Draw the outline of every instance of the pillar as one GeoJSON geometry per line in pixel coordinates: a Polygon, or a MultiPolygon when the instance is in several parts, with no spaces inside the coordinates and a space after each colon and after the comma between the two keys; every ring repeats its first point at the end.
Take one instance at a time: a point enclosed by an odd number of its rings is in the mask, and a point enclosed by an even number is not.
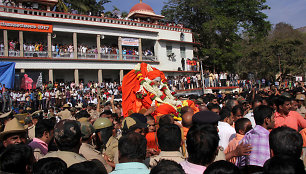
{"type": "Polygon", "coordinates": [[[78,58],[77,52],[78,54],[77,40],[77,34],[75,31],[73,34],[73,42],[74,56],[73,58],[76,59],[78,58]]]}
{"type": "Polygon", "coordinates": [[[8,56],[9,49],[8,44],[8,37],[7,30],[3,30],[3,34],[4,44],[4,56],[8,56]]]}
{"type": "Polygon", "coordinates": [[[138,50],[139,56],[139,60],[142,61],[142,41],[140,37],[139,39],[139,43],[138,50]]]}
{"type": "Polygon", "coordinates": [[[123,60],[122,51],[122,37],[118,37],[118,43],[119,55],[119,59],[122,60],[123,60]]]}
{"type": "Polygon", "coordinates": [[[101,59],[101,35],[98,34],[97,37],[97,55],[98,53],[97,58],[100,59],[101,59]]]}
{"type": "Polygon", "coordinates": [[[49,69],[49,82],[50,80],[53,84],[53,69],[49,69]]]}
{"type": "Polygon", "coordinates": [[[79,86],[79,73],[78,69],[75,69],[74,72],[74,77],[76,86],[79,86]]]}
{"type": "Polygon", "coordinates": [[[123,70],[120,70],[120,84],[122,84],[123,78],[124,75],[123,70]]]}
{"type": "Polygon", "coordinates": [[[53,33],[48,33],[47,37],[47,41],[48,53],[48,57],[51,58],[52,58],[52,41],[51,36],[52,38],[51,34],[53,33]]]}
{"type": "Polygon", "coordinates": [[[23,41],[23,31],[19,31],[19,36],[20,50],[20,57],[24,57],[23,41]]]}
{"type": "Polygon", "coordinates": [[[156,57],[153,59],[157,61],[157,55],[159,48],[158,50],[159,46],[159,42],[160,41],[156,40],[154,46],[154,54],[152,54],[156,57]]]}
{"type": "Polygon", "coordinates": [[[99,86],[101,84],[103,80],[103,77],[102,74],[103,76],[102,71],[100,68],[98,71],[98,80],[99,86]]]}
{"type": "Polygon", "coordinates": [[[21,73],[25,73],[25,69],[21,69],[20,71],[21,73]]]}

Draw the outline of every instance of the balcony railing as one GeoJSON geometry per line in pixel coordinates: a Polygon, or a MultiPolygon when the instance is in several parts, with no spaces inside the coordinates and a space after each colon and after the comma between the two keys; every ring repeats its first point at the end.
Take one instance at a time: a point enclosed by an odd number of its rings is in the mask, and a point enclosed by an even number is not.
{"type": "MultiPolygon", "coordinates": [[[[47,51],[24,51],[24,57],[31,57],[46,58],[49,56],[48,55],[47,51]]],[[[57,59],[61,58],[64,59],[74,59],[74,53],[64,52],[52,52],[52,58],[57,59]]],[[[77,60],[78,59],[98,59],[98,54],[94,53],[84,53],[78,52],[77,60]]],[[[101,59],[104,60],[120,60],[120,58],[119,54],[102,54],[101,52],[101,59]]],[[[122,55],[123,60],[134,61],[140,61],[139,55],[122,55]]],[[[145,61],[158,61],[156,56],[144,56],[143,54],[142,60],[145,61]]],[[[7,57],[20,57],[20,51],[15,51],[11,50],[9,52],[9,56],[7,57]]],[[[4,51],[2,50],[0,50],[0,58],[4,56],[4,51]]]]}
{"type": "Polygon", "coordinates": [[[148,23],[133,21],[117,19],[101,17],[83,15],[64,13],[49,11],[45,11],[30,9],[21,8],[5,6],[0,6],[0,12],[4,12],[22,14],[34,16],[49,17],[77,20],[88,21],[105,23],[116,24],[132,26],[150,28],[168,30],[174,31],[181,32],[191,33],[191,29],[184,28],[175,26],[169,26],[165,25],[148,23]]]}

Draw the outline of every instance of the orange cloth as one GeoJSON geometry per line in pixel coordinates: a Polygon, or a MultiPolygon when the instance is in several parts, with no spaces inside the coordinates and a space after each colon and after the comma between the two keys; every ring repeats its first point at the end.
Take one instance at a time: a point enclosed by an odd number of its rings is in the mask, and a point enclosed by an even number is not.
{"type": "MultiPolygon", "coordinates": [[[[137,80],[137,75],[135,70],[131,70],[130,72],[123,77],[122,86],[122,108],[124,117],[127,117],[130,110],[134,113],[138,113],[143,108],[147,109],[151,106],[152,102],[152,101],[149,95],[146,96],[142,99],[140,99],[136,98],[136,92],[139,91],[140,87],[140,83],[138,79],[137,80]]],[[[140,68],[141,73],[144,78],[148,77],[149,73],[151,77],[155,77],[156,78],[158,74],[161,78],[161,80],[166,80],[164,73],[153,67],[152,66],[153,71],[149,72],[148,72],[147,68],[148,64],[144,63],[141,63],[140,68]]]]}
{"type": "Polygon", "coordinates": [[[152,115],[153,115],[156,121],[156,117],[159,116],[163,115],[172,114],[176,113],[176,109],[171,106],[172,105],[166,104],[161,104],[161,105],[157,107],[152,115]]]}
{"type": "Polygon", "coordinates": [[[157,137],[156,132],[150,132],[146,134],[147,145],[147,149],[156,149],[154,150],[159,151],[158,145],[157,142],[157,137]]]}
{"type": "MultiPolygon", "coordinates": [[[[236,137],[230,141],[227,147],[224,152],[226,154],[235,150],[244,136],[245,135],[243,135],[236,133],[236,137]]],[[[235,164],[237,157],[232,157],[234,158],[229,159],[229,162],[233,163],[234,164],[235,164]]]]}
{"type": "Polygon", "coordinates": [[[148,72],[147,76],[150,80],[154,80],[156,78],[161,76],[161,74],[159,70],[154,70],[149,72],[148,72]]]}
{"type": "Polygon", "coordinates": [[[282,126],[286,126],[295,129],[297,132],[299,127],[303,129],[306,128],[306,121],[298,112],[294,111],[290,111],[288,115],[286,116],[282,116],[280,113],[276,112],[275,115],[274,120],[275,118],[275,128],[282,126]]]}
{"type": "Polygon", "coordinates": [[[183,127],[183,132],[184,140],[186,140],[187,134],[189,130],[189,128],[183,127]]]}
{"type": "Polygon", "coordinates": [[[303,142],[303,147],[306,147],[306,128],[300,131],[301,136],[302,134],[303,142]]]}
{"type": "Polygon", "coordinates": [[[194,114],[198,112],[199,112],[198,106],[197,108],[195,104],[193,101],[189,100],[187,100],[188,106],[192,108],[194,112],[194,114]]]}

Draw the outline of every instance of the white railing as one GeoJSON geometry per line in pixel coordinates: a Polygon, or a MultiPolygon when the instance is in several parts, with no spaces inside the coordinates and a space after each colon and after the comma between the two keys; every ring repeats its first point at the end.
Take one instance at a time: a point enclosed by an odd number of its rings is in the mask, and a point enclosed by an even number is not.
{"type": "Polygon", "coordinates": [[[101,17],[91,16],[81,15],[66,13],[62,13],[50,11],[45,11],[29,9],[13,7],[5,6],[0,6],[0,12],[4,12],[15,13],[19,14],[36,16],[49,17],[78,20],[89,21],[106,23],[117,24],[133,26],[149,28],[161,29],[165,30],[169,30],[173,31],[191,33],[191,29],[184,28],[177,26],[171,26],[156,24],[148,23],[133,21],[117,19],[101,17]]]}
{"type": "Polygon", "coordinates": [[[48,57],[48,53],[45,51],[40,51],[42,52],[38,51],[40,52],[28,51],[24,51],[24,57],[48,57]]]}
{"type": "MultiPolygon", "coordinates": [[[[24,51],[24,57],[32,57],[47,58],[48,56],[48,52],[46,51],[24,51]]],[[[57,58],[61,58],[74,59],[74,53],[64,52],[52,52],[52,58],[56,59],[57,58]]],[[[98,54],[94,53],[84,53],[78,52],[78,59],[98,59],[98,54]]],[[[120,58],[119,54],[102,54],[101,52],[101,59],[104,60],[120,60],[120,58]]],[[[138,55],[122,55],[123,60],[136,61],[140,61],[140,60],[138,55]]],[[[158,61],[156,56],[144,56],[143,54],[143,61],[158,61]]],[[[9,54],[8,58],[9,57],[20,57],[20,51],[13,51],[11,50],[8,52],[9,54]]],[[[0,56],[4,56],[4,50],[0,50],[0,56]]]]}

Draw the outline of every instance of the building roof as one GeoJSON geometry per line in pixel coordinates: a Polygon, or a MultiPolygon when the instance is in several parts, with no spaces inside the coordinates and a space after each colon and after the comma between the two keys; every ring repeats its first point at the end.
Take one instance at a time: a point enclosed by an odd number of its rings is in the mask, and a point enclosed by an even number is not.
{"type": "Polygon", "coordinates": [[[138,3],[131,8],[130,13],[137,11],[143,11],[150,12],[155,14],[153,9],[152,8],[152,7],[145,3],[139,2],[141,3],[138,3]]]}
{"type": "Polygon", "coordinates": [[[147,4],[142,2],[141,0],[140,3],[138,3],[132,7],[128,15],[128,18],[139,17],[148,17],[154,19],[160,19],[164,18],[164,16],[155,14],[154,9],[153,11],[152,7],[147,4]]]}

